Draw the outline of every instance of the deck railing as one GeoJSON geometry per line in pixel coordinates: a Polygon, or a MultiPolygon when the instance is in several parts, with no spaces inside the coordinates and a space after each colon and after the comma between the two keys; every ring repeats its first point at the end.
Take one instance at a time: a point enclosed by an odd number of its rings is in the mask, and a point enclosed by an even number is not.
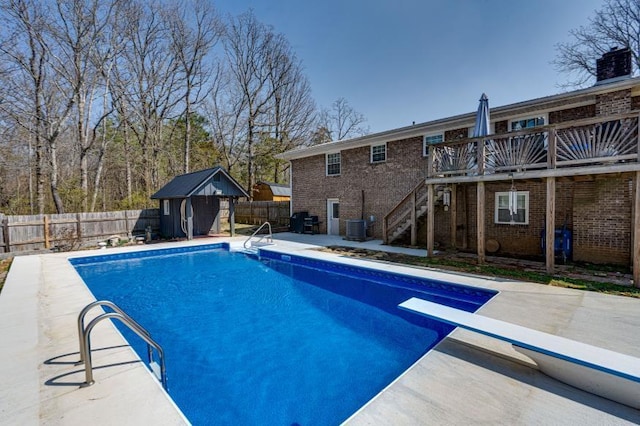
{"type": "Polygon", "coordinates": [[[559,168],[580,165],[608,165],[621,162],[639,161],[638,113],[575,121],[561,124],[537,127],[514,132],[446,142],[429,146],[429,158],[428,177],[472,176],[547,168],[559,168]]]}

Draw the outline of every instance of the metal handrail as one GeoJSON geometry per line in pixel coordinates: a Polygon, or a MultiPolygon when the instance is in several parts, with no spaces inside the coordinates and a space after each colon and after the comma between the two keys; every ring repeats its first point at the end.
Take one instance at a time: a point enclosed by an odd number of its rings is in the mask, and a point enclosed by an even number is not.
{"type": "MultiPolygon", "coordinates": [[[[80,360],[75,364],[78,365],[84,363],[84,339],[83,337],[85,328],[84,327],[84,321],[85,317],[89,311],[93,308],[97,306],[107,306],[116,312],[128,318],[132,322],[137,324],[137,322],[130,317],[120,308],[114,303],[110,301],[104,300],[100,300],[91,303],[84,307],[78,316],[77,324],[78,328],[79,346],[80,360]]],[[[138,326],[146,332],[146,330],[138,324],[138,326]]]]}
{"type": "Polygon", "coordinates": [[[248,249],[247,245],[252,238],[266,226],[268,227],[268,234],[262,235],[258,241],[258,242],[265,238],[266,237],[268,241],[268,242],[272,243],[273,241],[272,234],[272,230],[270,222],[266,221],[268,222],[265,222],[243,243],[243,248],[248,249]]]}
{"type": "Polygon", "coordinates": [[[79,327],[81,327],[80,336],[80,354],[81,360],[85,365],[85,382],[80,387],[86,387],[94,384],[92,366],[90,335],[93,328],[102,320],[112,318],[118,319],[126,325],[147,343],[149,364],[153,363],[153,352],[151,347],[155,348],[158,353],[160,365],[160,380],[164,389],[167,390],[167,386],[166,367],[164,357],[164,352],[161,346],[150,336],[149,332],[114,304],[108,301],[94,302],[83,309],[80,314],[78,320],[79,327]],[[88,324],[86,328],[82,327],[86,313],[93,307],[100,305],[106,305],[117,311],[104,313],[96,317],[88,324]]]}

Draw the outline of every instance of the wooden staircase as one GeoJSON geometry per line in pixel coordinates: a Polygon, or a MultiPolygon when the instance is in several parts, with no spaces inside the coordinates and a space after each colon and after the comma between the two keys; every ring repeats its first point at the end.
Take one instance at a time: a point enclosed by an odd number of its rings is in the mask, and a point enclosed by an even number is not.
{"type": "Polygon", "coordinates": [[[404,236],[409,232],[411,233],[411,245],[417,245],[417,236],[418,220],[426,214],[427,210],[427,201],[428,195],[427,186],[423,178],[420,183],[399,202],[383,219],[383,240],[385,244],[390,244],[404,236]]]}

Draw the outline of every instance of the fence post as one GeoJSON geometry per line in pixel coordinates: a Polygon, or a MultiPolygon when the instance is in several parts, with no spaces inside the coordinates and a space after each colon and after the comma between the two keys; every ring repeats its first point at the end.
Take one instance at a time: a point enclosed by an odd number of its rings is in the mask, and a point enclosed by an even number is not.
{"type": "Polygon", "coordinates": [[[49,232],[49,223],[48,216],[44,215],[43,219],[44,235],[44,239],[45,249],[49,249],[50,248],[50,244],[49,237],[50,239],[49,232]]]}
{"type": "Polygon", "coordinates": [[[3,215],[0,215],[0,226],[2,226],[3,239],[4,249],[5,254],[10,252],[10,239],[9,234],[8,217],[3,215]]]}

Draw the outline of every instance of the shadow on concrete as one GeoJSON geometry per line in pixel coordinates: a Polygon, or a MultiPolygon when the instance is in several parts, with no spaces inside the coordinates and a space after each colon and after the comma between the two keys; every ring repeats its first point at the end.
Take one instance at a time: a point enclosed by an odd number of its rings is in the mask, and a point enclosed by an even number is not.
{"type": "Polygon", "coordinates": [[[527,366],[516,360],[509,359],[503,354],[495,353],[486,349],[447,338],[438,345],[434,350],[465,361],[493,372],[510,378],[588,407],[590,407],[635,424],[640,424],[640,411],[635,409],[584,391],[554,379],[533,368],[527,366]]]}

